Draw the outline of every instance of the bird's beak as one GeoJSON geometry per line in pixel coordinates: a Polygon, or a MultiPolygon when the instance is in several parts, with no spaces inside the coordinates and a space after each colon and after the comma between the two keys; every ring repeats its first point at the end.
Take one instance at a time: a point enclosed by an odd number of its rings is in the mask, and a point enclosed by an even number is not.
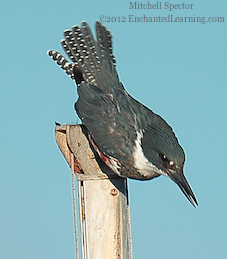
{"type": "Polygon", "coordinates": [[[194,207],[198,206],[198,203],[192,190],[188,182],[183,173],[184,172],[179,172],[179,173],[175,171],[171,170],[170,169],[167,173],[170,178],[178,185],[187,198],[191,203],[194,207]]]}

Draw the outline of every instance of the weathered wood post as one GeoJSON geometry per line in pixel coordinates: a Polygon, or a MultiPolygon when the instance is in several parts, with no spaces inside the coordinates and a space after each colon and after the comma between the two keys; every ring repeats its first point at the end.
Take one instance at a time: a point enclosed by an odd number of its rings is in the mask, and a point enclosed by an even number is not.
{"type": "Polygon", "coordinates": [[[94,152],[87,139],[87,133],[86,128],[81,125],[64,125],[55,127],[55,137],[58,145],[65,158],[70,166],[74,171],[78,180],[79,188],[80,217],[81,237],[81,246],[83,259],[127,259],[132,258],[130,250],[131,246],[130,237],[130,230],[128,210],[128,200],[127,179],[120,178],[109,169],[94,152]]]}

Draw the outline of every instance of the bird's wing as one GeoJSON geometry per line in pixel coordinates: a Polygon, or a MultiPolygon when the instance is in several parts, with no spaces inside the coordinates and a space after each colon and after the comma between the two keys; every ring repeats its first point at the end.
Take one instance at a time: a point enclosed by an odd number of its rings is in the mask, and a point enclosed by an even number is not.
{"type": "Polygon", "coordinates": [[[126,110],[122,108],[122,105],[127,106],[128,102],[124,92],[120,90],[115,90],[113,97],[104,93],[98,88],[83,82],[79,88],[78,87],[79,98],[76,104],[76,110],[83,123],[88,129],[99,149],[106,154],[120,160],[128,158],[131,154],[130,150],[133,150],[134,146],[133,145],[136,138],[136,132],[134,122],[133,113],[129,111],[130,107],[126,110]]]}

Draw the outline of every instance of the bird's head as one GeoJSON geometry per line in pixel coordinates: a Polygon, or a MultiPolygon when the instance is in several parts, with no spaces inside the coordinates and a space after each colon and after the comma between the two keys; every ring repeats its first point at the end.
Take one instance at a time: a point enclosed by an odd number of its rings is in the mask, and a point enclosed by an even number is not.
{"type": "Polygon", "coordinates": [[[185,154],[176,137],[172,130],[169,126],[165,128],[163,127],[161,128],[155,125],[149,127],[143,131],[143,135],[141,139],[141,145],[144,155],[152,165],[156,167],[158,173],[166,176],[173,180],[180,188],[185,195],[192,204],[194,206],[198,205],[197,201],[183,173],[183,168],[185,160],[185,154]]]}

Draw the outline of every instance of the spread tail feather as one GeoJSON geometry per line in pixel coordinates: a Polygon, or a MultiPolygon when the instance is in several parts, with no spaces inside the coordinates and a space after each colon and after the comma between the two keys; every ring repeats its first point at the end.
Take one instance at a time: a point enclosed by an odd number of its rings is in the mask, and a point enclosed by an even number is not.
{"type": "Polygon", "coordinates": [[[81,27],[77,26],[73,26],[72,30],[64,30],[64,38],[61,42],[62,46],[68,56],[73,63],[68,62],[68,61],[63,55],[56,51],[52,50],[48,51],[48,53],[51,57],[72,79],[78,84],[85,80],[87,83],[98,87],[97,80],[99,80],[101,71],[104,68],[108,67],[107,71],[116,75],[115,68],[115,59],[112,50],[112,37],[110,32],[101,23],[97,21],[96,24],[96,28],[97,42],[94,38],[92,34],[88,24],[85,22],[82,23],[81,27]]]}

